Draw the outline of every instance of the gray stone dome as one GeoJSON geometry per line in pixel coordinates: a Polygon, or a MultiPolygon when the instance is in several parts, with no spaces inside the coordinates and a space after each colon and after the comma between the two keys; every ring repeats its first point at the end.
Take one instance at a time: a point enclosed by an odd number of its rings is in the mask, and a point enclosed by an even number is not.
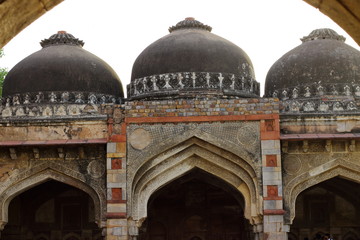
{"type": "Polygon", "coordinates": [[[23,101],[26,97],[28,102],[37,98],[42,98],[38,102],[49,100],[51,94],[51,101],[59,100],[63,94],[63,101],[75,101],[76,95],[78,103],[84,102],[90,95],[94,98],[92,102],[97,102],[96,98],[102,97],[102,102],[116,102],[119,98],[123,98],[123,92],[122,85],[119,78],[113,69],[108,64],[98,57],[82,48],[84,42],[61,30],[60,32],[41,42],[42,49],[32,54],[21,61],[11,69],[5,79],[3,87],[3,96],[11,98],[17,94],[17,101],[23,101]]]}
{"type": "Polygon", "coordinates": [[[274,63],[267,74],[265,86],[265,97],[278,97],[283,100],[290,99],[319,97],[325,95],[332,95],[336,96],[343,95],[348,96],[353,95],[360,94],[360,51],[344,43],[345,39],[334,31],[330,29],[317,29],[310,33],[310,35],[302,38],[302,44],[287,53],[274,63]]]}
{"type": "Polygon", "coordinates": [[[192,18],[187,18],[174,26],[169,28],[170,33],[151,44],[140,54],[133,65],[131,82],[128,86],[128,95],[130,99],[176,97],[212,96],[237,97],[259,97],[259,85],[255,80],[252,63],[247,55],[243,50],[233,43],[210,32],[212,28],[192,18]]]}

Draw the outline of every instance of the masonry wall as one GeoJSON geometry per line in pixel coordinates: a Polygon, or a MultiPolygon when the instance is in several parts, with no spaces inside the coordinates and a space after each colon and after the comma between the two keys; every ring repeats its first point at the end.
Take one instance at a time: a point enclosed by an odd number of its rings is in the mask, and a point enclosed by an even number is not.
{"type": "MultiPolygon", "coordinates": [[[[260,161],[260,168],[254,167],[260,170],[259,181],[261,185],[261,191],[264,196],[264,201],[262,210],[264,215],[263,225],[258,222],[263,220],[253,218],[256,223],[254,228],[257,238],[261,239],[265,237],[271,239],[285,239],[286,235],[283,223],[282,192],[281,166],[279,133],[279,106],[278,99],[268,98],[260,99],[231,99],[209,100],[198,100],[194,99],[184,100],[140,101],[125,102],[124,121],[128,129],[127,141],[128,145],[127,160],[128,166],[132,166],[132,158],[129,154],[129,149],[132,145],[137,146],[138,150],[145,146],[151,145],[151,141],[148,137],[144,146],[141,142],[141,137],[135,138],[137,142],[131,139],[134,131],[138,135],[144,136],[148,135],[152,136],[157,126],[163,129],[168,125],[172,125],[174,130],[180,127],[186,129],[190,126],[191,130],[202,129],[211,132],[211,123],[213,123],[213,130],[222,125],[226,126],[229,124],[238,125],[239,131],[245,130],[249,127],[254,130],[250,123],[256,124],[256,122],[260,123],[260,128],[256,130],[261,144],[253,151],[258,152],[260,161]],[[158,123],[165,124],[162,128],[158,123]],[[266,232],[265,236],[262,232],[266,232]]],[[[137,231],[129,227],[128,234],[136,237],[137,231]]],[[[147,155],[141,154],[134,158],[139,161],[147,155]]],[[[120,239],[120,235],[116,238],[108,238],[111,239],[120,239]]],[[[127,204],[132,200],[127,198],[127,204]]],[[[243,147],[239,142],[239,148],[243,147]]],[[[248,139],[250,135],[243,138],[248,139]]],[[[175,139],[177,136],[169,137],[175,139]]],[[[129,182],[129,171],[127,180],[129,182]]],[[[128,221],[132,225],[136,225],[128,221]]]]}
{"type": "Polygon", "coordinates": [[[258,98],[256,99],[237,99],[203,100],[196,100],[192,99],[186,100],[175,100],[153,101],[139,101],[127,102],[125,106],[125,114],[126,118],[155,117],[167,117],[212,116],[230,116],[249,115],[272,114],[279,114],[279,106],[277,98],[258,98]]]}

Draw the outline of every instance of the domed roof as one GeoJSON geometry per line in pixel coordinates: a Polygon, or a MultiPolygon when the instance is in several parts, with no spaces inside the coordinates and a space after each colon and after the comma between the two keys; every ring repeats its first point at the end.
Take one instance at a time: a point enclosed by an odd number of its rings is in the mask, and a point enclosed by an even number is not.
{"type": "Polygon", "coordinates": [[[128,95],[130,98],[163,97],[180,95],[184,97],[191,95],[188,90],[209,94],[248,97],[258,97],[258,84],[255,79],[252,63],[247,55],[243,50],[233,43],[210,32],[212,28],[192,18],[187,18],[174,26],[169,28],[169,34],[161,38],[150,45],[140,54],[133,65],[131,83],[128,87],[128,95]],[[186,88],[187,93],[183,94],[186,88]]]}
{"type": "Polygon", "coordinates": [[[266,77],[265,92],[265,96],[270,97],[278,97],[281,99],[294,98],[306,98],[327,95],[354,95],[355,91],[360,85],[360,52],[352,47],[344,43],[345,39],[334,31],[330,29],[318,29],[313,31],[307,36],[301,39],[303,43],[282,56],[270,69],[266,77]]]}
{"type": "Polygon", "coordinates": [[[3,97],[15,95],[22,96],[26,94],[34,99],[34,94],[41,92],[46,99],[49,93],[58,94],[58,99],[62,93],[67,92],[72,99],[76,93],[81,93],[85,99],[91,93],[105,95],[109,97],[116,98],[123,98],[123,92],[122,85],[119,78],[112,68],[103,60],[82,48],[84,42],[63,31],[59,31],[58,33],[53,35],[48,39],[46,39],[41,42],[42,49],[32,54],[24,59],[11,69],[5,79],[3,87],[3,97]]]}

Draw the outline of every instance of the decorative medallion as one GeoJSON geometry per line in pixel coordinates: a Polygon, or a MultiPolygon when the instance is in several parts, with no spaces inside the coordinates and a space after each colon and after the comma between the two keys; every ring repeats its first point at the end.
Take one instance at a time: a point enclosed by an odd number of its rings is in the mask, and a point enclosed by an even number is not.
{"type": "Polygon", "coordinates": [[[152,141],[152,137],[150,133],[146,130],[142,128],[137,128],[139,129],[136,129],[131,133],[129,137],[129,141],[131,145],[134,149],[141,150],[142,150],[148,146],[152,141]]]}
{"type": "Polygon", "coordinates": [[[302,166],[301,160],[296,156],[292,155],[286,157],[284,162],[283,163],[283,167],[287,174],[289,175],[293,175],[299,172],[302,166]]]}
{"type": "Polygon", "coordinates": [[[256,143],[256,142],[258,138],[257,133],[255,129],[249,126],[244,126],[239,129],[237,135],[237,139],[239,143],[245,146],[250,146],[256,143]]]}
{"type": "Polygon", "coordinates": [[[90,162],[87,168],[88,174],[95,178],[99,178],[104,175],[106,169],[105,168],[104,164],[102,163],[98,160],[94,160],[90,162]]]}

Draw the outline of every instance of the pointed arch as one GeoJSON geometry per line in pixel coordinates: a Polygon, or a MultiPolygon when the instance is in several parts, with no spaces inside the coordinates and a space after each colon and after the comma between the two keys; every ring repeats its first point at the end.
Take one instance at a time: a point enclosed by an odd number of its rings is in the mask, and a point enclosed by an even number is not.
{"type": "Polygon", "coordinates": [[[355,182],[360,183],[360,166],[348,161],[341,159],[335,159],[335,160],[328,162],[317,167],[308,172],[302,174],[290,181],[284,188],[284,194],[285,206],[288,210],[285,220],[291,225],[295,217],[295,203],[297,198],[300,193],[307,189],[320,183],[336,177],[341,177],[348,180],[355,182]]]}
{"type": "Polygon", "coordinates": [[[359,239],[357,234],[355,232],[350,230],[350,231],[345,234],[342,238],[344,240],[354,240],[359,239]]]}
{"type": "Polygon", "coordinates": [[[136,221],[143,221],[147,216],[147,204],[151,196],[157,191],[174,180],[184,175],[190,171],[196,168],[200,169],[222,180],[240,192],[244,198],[245,204],[244,212],[246,217],[252,223],[258,223],[261,218],[260,216],[262,212],[261,203],[259,199],[258,181],[255,169],[247,161],[232,153],[200,139],[196,137],[193,137],[169,149],[146,161],[138,168],[128,186],[129,199],[131,199],[129,206],[129,214],[132,219],[136,221]]]}
{"type": "Polygon", "coordinates": [[[67,234],[61,239],[66,240],[80,240],[81,238],[79,234],[73,233],[72,232],[67,234]]]}
{"type": "Polygon", "coordinates": [[[42,233],[37,235],[33,238],[36,240],[49,240],[50,239],[49,236],[45,235],[47,234],[42,233]]]}
{"type": "Polygon", "coordinates": [[[20,194],[32,188],[50,180],[52,180],[66,184],[74,187],[88,194],[91,198],[94,204],[95,212],[95,220],[100,227],[101,225],[101,221],[103,218],[103,208],[107,205],[101,200],[105,198],[98,195],[100,194],[93,189],[93,188],[80,179],[70,175],[55,170],[57,165],[50,167],[48,163],[46,166],[41,166],[41,170],[29,175],[25,174],[18,175],[18,178],[14,179],[6,184],[6,188],[2,192],[0,196],[0,222],[3,228],[8,221],[8,208],[11,200],[20,194]]]}

